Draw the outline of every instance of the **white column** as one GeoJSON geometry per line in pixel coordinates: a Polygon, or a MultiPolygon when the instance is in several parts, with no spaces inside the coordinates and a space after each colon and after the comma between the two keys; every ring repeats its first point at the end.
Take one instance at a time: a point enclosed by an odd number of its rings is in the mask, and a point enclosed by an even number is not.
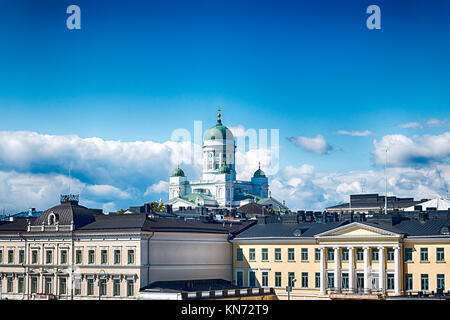
{"type": "Polygon", "coordinates": [[[340,252],[339,247],[334,247],[334,261],[335,265],[334,272],[335,285],[334,283],[335,291],[339,293],[341,290],[340,263],[340,252]]]}
{"type": "Polygon", "coordinates": [[[326,291],[326,287],[325,289],[326,283],[326,279],[325,260],[325,249],[326,248],[322,247],[320,249],[320,295],[325,295],[326,291]]]}
{"type": "Polygon", "coordinates": [[[349,248],[348,246],[349,265],[349,274],[348,272],[349,278],[349,292],[355,292],[354,270],[354,249],[351,245],[349,248]]]}
{"type": "Polygon", "coordinates": [[[383,295],[385,292],[385,281],[386,283],[385,276],[385,248],[381,246],[379,248],[378,246],[379,254],[379,289],[383,295]]]}
{"type": "Polygon", "coordinates": [[[364,293],[370,293],[369,271],[369,247],[363,247],[364,251],[364,293]]]}
{"type": "Polygon", "coordinates": [[[400,295],[400,252],[400,248],[401,247],[397,246],[395,247],[394,248],[395,252],[394,259],[395,266],[394,283],[395,295],[400,295]]]}

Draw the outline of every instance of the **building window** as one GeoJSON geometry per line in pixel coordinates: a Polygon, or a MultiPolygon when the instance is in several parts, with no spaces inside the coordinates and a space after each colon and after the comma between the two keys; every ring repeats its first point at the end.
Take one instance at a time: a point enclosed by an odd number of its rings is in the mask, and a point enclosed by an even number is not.
{"type": "Polygon", "coordinates": [[[0,264],[3,263],[3,250],[0,250],[0,264]]]}
{"type": "Polygon", "coordinates": [[[424,291],[429,290],[429,281],[428,274],[421,274],[421,290],[424,291]]]}
{"type": "Polygon", "coordinates": [[[364,259],[364,252],[362,248],[357,248],[356,251],[356,255],[357,261],[363,261],[364,259]]]}
{"type": "Polygon", "coordinates": [[[288,275],[288,286],[293,287],[294,287],[294,281],[293,281],[295,278],[295,273],[293,272],[289,272],[288,275]]]}
{"type": "Polygon", "coordinates": [[[445,290],[445,275],[443,274],[437,274],[437,289],[440,289],[445,290]]]}
{"type": "Polygon", "coordinates": [[[127,280],[127,296],[129,297],[134,296],[134,280],[127,280]]]}
{"type": "Polygon", "coordinates": [[[330,261],[334,261],[334,249],[330,248],[328,248],[327,251],[327,260],[330,261]]]}
{"type": "Polygon", "coordinates": [[[406,290],[413,290],[413,274],[406,274],[405,280],[406,286],[406,290]]]}
{"type": "Polygon", "coordinates": [[[302,288],[308,288],[308,273],[306,272],[302,272],[302,288]]]}
{"type": "Polygon", "coordinates": [[[20,264],[24,263],[25,259],[25,252],[22,248],[20,251],[19,249],[19,262],[20,264]]]}
{"type": "Polygon", "coordinates": [[[236,261],[243,261],[243,252],[242,248],[237,248],[236,261]]]}
{"type": "Polygon", "coordinates": [[[63,277],[59,279],[59,294],[61,295],[65,295],[67,292],[67,279],[64,277],[63,277]]]}
{"type": "Polygon", "coordinates": [[[13,277],[7,277],[7,291],[8,293],[12,293],[13,291],[13,277]]]}
{"type": "Polygon", "coordinates": [[[256,287],[256,276],[255,271],[251,270],[249,270],[249,286],[252,287],[256,287]]]}
{"type": "Polygon", "coordinates": [[[281,287],[282,283],[282,277],[281,272],[275,272],[275,287],[281,287]]]}
{"type": "Polygon", "coordinates": [[[89,250],[88,253],[88,264],[94,264],[95,262],[95,250],[89,250]]]}
{"type": "Polygon", "coordinates": [[[60,263],[63,264],[67,264],[67,250],[63,249],[65,250],[61,250],[60,255],[60,261],[61,259],[60,263]]]}
{"type": "Polygon", "coordinates": [[[100,281],[100,295],[102,296],[106,296],[107,294],[107,284],[106,279],[102,279],[98,280],[100,281]]]}
{"type": "Polygon", "coordinates": [[[405,262],[412,262],[412,258],[413,248],[405,248],[405,262]]]}
{"type": "Polygon", "coordinates": [[[8,256],[7,254],[8,264],[13,264],[14,262],[14,251],[12,250],[8,250],[8,256]]]}
{"type": "Polygon", "coordinates": [[[268,277],[269,275],[267,271],[263,271],[265,272],[262,272],[262,285],[263,287],[267,287],[268,285],[268,277]]]}
{"type": "Polygon", "coordinates": [[[394,290],[395,286],[395,279],[394,274],[387,274],[387,288],[385,289],[390,290],[394,290]]]}
{"type": "Polygon", "coordinates": [[[135,262],[135,250],[133,249],[129,249],[128,252],[128,264],[134,264],[135,262]]]}
{"type": "Polygon", "coordinates": [[[47,250],[46,253],[46,264],[52,264],[53,262],[53,251],[51,250],[47,250]]]}
{"type": "Polygon", "coordinates": [[[18,293],[24,293],[24,277],[18,277],[18,293]]]}
{"type": "Polygon", "coordinates": [[[108,251],[104,249],[102,250],[101,251],[101,264],[107,264],[108,262],[108,251]]]}
{"type": "Polygon", "coordinates": [[[307,262],[308,260],[308,249],[306,248],[302,248],[301,251],[301,261],[303,262],[307,262]]]}
{"type": "Polygon", "coordinates": [[[436,260],[439,262],[445,262],[444,248],[436,248],[436,260]]]}
{"type": "MultiPolygon", "coordinates": [[[[120,264],[121,258],[121,254],[120,250],[114,250],[114,264],[120,264]]],[[[239,253],[239,248],[238,251],[239,253]]],[[[239,257],[239,254],[238,255],[239,257]]]]}
{"type": "Polygon", "coordinates": [[[249,260],[251,261],[255,261],[256,259],[255,250],[254,248],[250,248],[249,251],[249,260]]]}
{"type": "Polygon", "coordinates": [[[294,248],[288,248],[288,261],[295,261],[295,252],[294,248]]]}
{"type": "Polygon", "coordinates": [[[114,279],[113,284],[113,295],[116,296],[120,296],[120,290],[121,284],[120,279],[114,279]]]}
{"type": "Polygon", "coordinates": [[[75,263],[77,264],[81,264],[82,262],[82,250],[76,250],[75,259],[75,263]]]}
{"type": "Polygon", "coordinates": [[[268,261],[268,249],[266,248],[262,248],[262,261],[268,261]]]}
{"type": "Polygon", "coordinates": [[[38,251],[36,250],[32,250],[31,255],[32,260],[32,264],[37,264],[38,262],[38,251]]]}
{"type": "Polygon", "coordinates": [[[316,248],[314,254],[314,258],[316,262],[319,262],[320,260],[320,255],[321,257],[320,251],[321,250],[316,248]]]}
{"type": "Polygon", "coordinates": [[[335,287],[334,284],[334,273],[330,272],[328,272],[327,275],[327,288],[332,289],[335,287]]]}
{"type": "Polygon", "coordinates": [[[316,272],[315,275],[315,288],[320,288],[320,272],[316,272]]]}
{"type": "Polygon", "coordinates": [[[428,248],[421,248],[420,251],[420,261],[423,262],[428,262],[428,248]]]}
{"type": "Polygon", "coordinates": [[[281,258],[281,248],[275,248],[275,261],[279,261],[283,260],[281,258]]]}
{"type": "Polygon", "coordinates": [[[342,273],[342,285],[341,283],[342,289],[349,289],[349,274],[347,273],[342,273]]]}
{"type": "Polygon", "coordinates": [[[244,274],[243,276],[243,271],[237,271],[236,274],[236,285],[239,287],[243,287],[244,283],[243,282],[244,274]]]}
{"type": "Polygon", "coordinates": [[[347,260],[348,262],[349,256],[349,249],[347,248],[342,248],[342,261],[346,262],[347,260]]]}
{"type": "Polygon", "coordinates": [[[379,250],[377,248],[373,248],[371,249],[372,257],[372,261],[378,261],[379,259],[379,250]]]}
{"type": "Polygon", "coordinates": [[[45,291],[43,291],[47,294],[52,294],[52,290],[53,286],[52,282],[52,277],[45,277],[44,283],[45,287],[45,291]]]}
{"type": "Polygon", "coordinates": [[[94,279],[87,279],[87,295],[89,296],[94,295],[94,279]]]}
{"type": "Polygon", "coordinates": [[[31,277],[31,292],[32,294],[37,292],[38,278],[36,277],[31,277]]]}
{"type": "Polygon", "coordinates": [[[389,262],[393,262],[394,260],[394,249],[392,248],[387,248],[386,253],[387,257],[387,261],[389,262]]]}

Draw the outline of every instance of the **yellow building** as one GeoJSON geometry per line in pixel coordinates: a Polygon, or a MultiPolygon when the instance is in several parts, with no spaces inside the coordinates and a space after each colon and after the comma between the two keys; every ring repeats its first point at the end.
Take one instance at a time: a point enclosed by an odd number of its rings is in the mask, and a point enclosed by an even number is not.
{"type": "Polygon", "coordinates": [[[233,281],[238,285],[244,287],[273,287],[279,299],[380,299],[412,293],[445,290],[445,281],[450,278],[450,269],[446,259],[450,254],[449,220],[447,212],[430,218],[421,212],[420,216],[401,217],[393,214],[372,219],[331,219],[333,222],[279,221],[270,224],[262,219],[255,225],[239,234],[232,240],[233,246],[233,281]]]}

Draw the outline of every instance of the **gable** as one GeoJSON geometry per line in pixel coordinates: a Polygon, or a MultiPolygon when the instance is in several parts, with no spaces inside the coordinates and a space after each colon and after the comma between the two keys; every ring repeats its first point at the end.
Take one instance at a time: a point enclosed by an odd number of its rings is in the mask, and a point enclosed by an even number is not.
{"type": "Polygon", "coordinates": [[[365,228],[359,227],[354,227],[356,228],[347,229],[336,232],[332,235],[337,236],[375,236],[384,235],[382,232],[371,230],[365,228]]]}
{"type": "Polygon", "coordinates": [[[399,234],[377,227],[357,222],[354,222],[316,235],[317,238],[325,237],[348,238],[354,237],[356,238],[367,237],[381,237],[379,236],[388,237],[396,237],[400,236],[399,234]]]}

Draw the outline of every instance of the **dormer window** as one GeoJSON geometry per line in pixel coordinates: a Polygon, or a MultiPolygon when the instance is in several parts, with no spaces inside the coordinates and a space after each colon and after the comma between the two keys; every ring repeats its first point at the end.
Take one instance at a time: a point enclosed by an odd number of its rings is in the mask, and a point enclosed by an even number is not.
{"type": "Polygon", "coordinates": [[[48,217],[48,225],[53,225],[57,224],[58,221],[57,216],[55,213],[51,212],[48,217]]]}

